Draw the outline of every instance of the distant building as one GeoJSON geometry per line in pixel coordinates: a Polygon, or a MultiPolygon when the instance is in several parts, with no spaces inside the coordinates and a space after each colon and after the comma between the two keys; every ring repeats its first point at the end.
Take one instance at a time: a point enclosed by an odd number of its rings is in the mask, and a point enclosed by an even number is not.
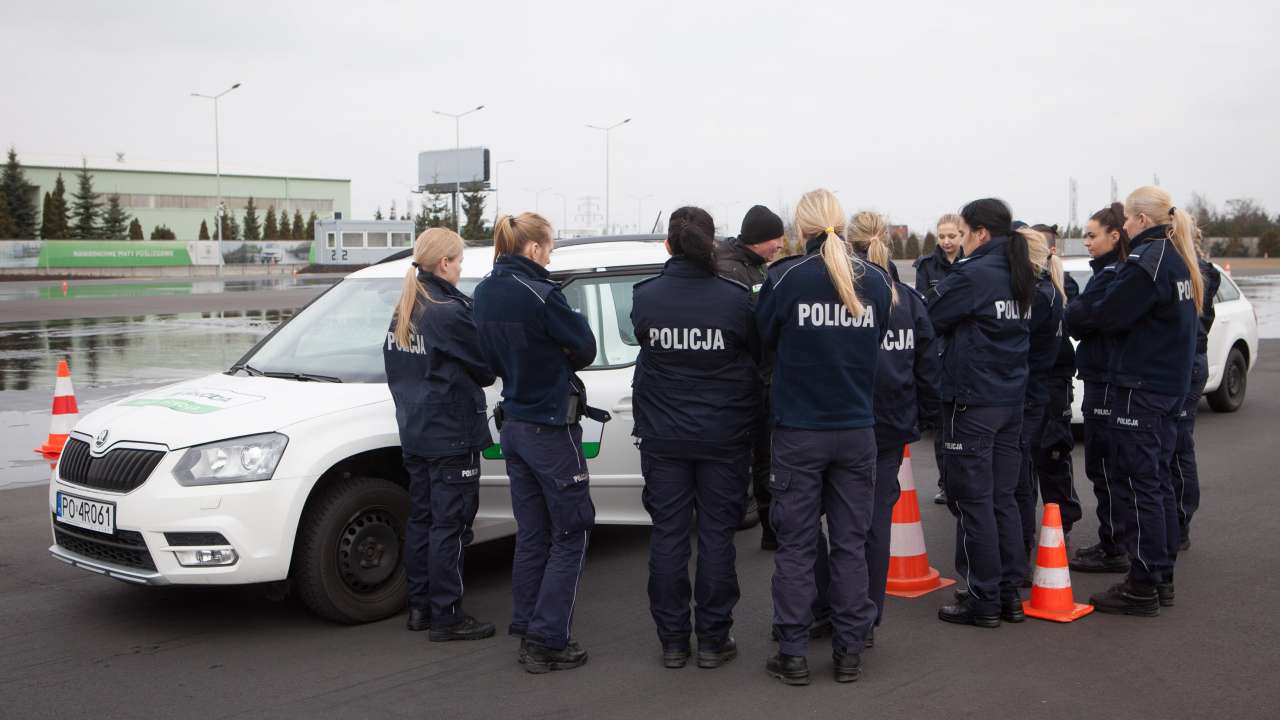
{"type": "MultiPolygon", "coordinates": [[[[165,225],[173,231],[179,240],[197,239],[201,222],[206,220],[211,237],[215,236],[216,176],[210,172],[184,172],[89,165],[94,189],[104,204],[109,195],[118,194],[124,209],[139,221],[147,237],[157,225],[165,225]]],[[[242,222],[248,198],[252,195],[260,224],[264,219],[269,207],[275,206],[277,213],[286,212],[291,219],[296,209],[307,219],[312,211],[321,219],[332,218],[335,213],[350,216],[350,179],[223,173],[221,177],[221,193],[228,212],[242,222]]],[[[58,174],[62,175],[69,206],[77,185],[76,177],[81,166],[23,165],[23,169],[27,182],[35,186],[36,208],[41,209],[44,192],[52,192],[58,174]]]]}

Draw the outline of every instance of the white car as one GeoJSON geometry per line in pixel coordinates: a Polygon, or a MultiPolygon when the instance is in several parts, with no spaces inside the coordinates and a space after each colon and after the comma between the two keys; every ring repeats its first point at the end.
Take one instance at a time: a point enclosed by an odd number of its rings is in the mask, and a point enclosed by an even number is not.
{"type": "MultiPolygon", "coordinates": [[[[393,405],[385,380],[382,353],[392,312],[410,261],[407,257],[355,271],[272,332],[228,371],[136,395],[96,410],[79,420],[52,476],[49,492],[54,557],[75,566],[135,584],[241,584],[289,580],[302,601],[319,615],[340,622],[368,622],[400,612],[407,593],[401,551],[409,502],[393,405]]],[[[582,372],[591,404],[610,411],[615,419],[605,426],[584,419],[584,450],[591,462],[592,494],[601,524],[647,524],[650,518],[642,507],[639,453],[632,441],[631,382],[638,346],[629,320],[633,285],[657,273],[668,256],[658,235],[567,241],[554,252],[551,268],[571,305],[589,319],[599,346],[594,364],[582,372]]],[[[515,533],[507,480],[498,447],[484,453],[475,540],[482,541],[515,533]]],[[[469,293],[492,266],[492,248],[467,249],[460,288],[469,293]]],[[[487,392],[491,410],[499,396],[496,386],[487,392]]]]}
{"type": "MultiPolygon", "coordinates": [[[[1214,298],[1215,320],[1209,333],[1207,354],[1209,367],[1205,391],[1209,405],[1215,412],[1234,412],[1242,406],[1246,394],[1248,373],[1256,363],[1258,356],[1258,323],[1256,313],[1252,305],[1222,267],[1216,265],[1221,275],[1221,284],[1214,298]]],[[[1092,275],[1088,257],[1063,258],[1064,269],[1077,283],[1082,292],[1092,275]]],[[[1073,423],[1082,423],[1081,405],[1083,396],[1083,383],[1077,378],[1074,384],[1073,423]]]]}

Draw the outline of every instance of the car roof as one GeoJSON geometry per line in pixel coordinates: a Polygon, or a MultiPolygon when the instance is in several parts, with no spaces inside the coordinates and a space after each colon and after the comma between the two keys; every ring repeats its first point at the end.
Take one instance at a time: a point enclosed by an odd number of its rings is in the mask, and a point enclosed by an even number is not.
{"type": "MultiPolygon", "coordinates": [[[[660,235],[646,236],[619,236],[600,238],[576,238],[566,240],[556,246],[548,270],[557,274],[569,274],[606,271],[613,268],[660,265],[670,258],[660,235]]],[[[464,251],[462,274],[463,278],[482,278],[491,271],[495,252],[491,247],[469,247],[464,251]]],[[[412,260],[407,255],[401,258],[385,261],[351,273],[348,278],[403,278],[412,260]]]]}

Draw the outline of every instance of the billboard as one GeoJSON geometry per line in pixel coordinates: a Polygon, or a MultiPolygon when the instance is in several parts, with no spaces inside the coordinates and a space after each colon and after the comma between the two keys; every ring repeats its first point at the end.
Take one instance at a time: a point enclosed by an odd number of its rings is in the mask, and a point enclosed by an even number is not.
{"type": "Polygon", "coordinates": [[[430,192],[453,192],[456,183],[466,184],[479,182],[487,184],[490,178],[490,154],[488,148],[478,147],[420,152],[418,156],[418,183],[421,189],[430,192]]]}

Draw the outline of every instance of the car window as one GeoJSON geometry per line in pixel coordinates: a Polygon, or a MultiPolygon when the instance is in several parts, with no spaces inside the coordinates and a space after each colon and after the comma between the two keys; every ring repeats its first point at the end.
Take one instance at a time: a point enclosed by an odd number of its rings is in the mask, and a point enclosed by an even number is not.
{"type": "Polygon", "coordinates": [[[565,297],[571,307],[586,317],[597,339],[597,356],[588,369],[602,369],[623,366],[634,363],[639,353],[639,346],[630,317],[632,305],[633,287],[638,283],[650,277],[655,273],[633,275],[577,278],[562,287],[565,297]]]}
{"type": "Polygon", "coordinates": [[[1226,302],[1236,300],[1240,298],[1241,294],[1238,288],[1230,278],[1223,273],[1221,283],[1215,296],[1214,303],[1226,302]]]}

